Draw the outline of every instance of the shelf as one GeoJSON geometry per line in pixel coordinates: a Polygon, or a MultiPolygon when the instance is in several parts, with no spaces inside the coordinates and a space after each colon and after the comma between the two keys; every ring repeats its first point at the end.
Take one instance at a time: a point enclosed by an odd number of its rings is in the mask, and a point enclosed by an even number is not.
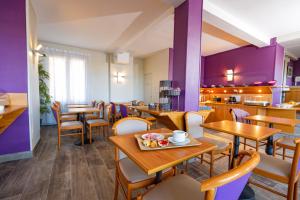
{"type": "Polygon", "coordinates": [[[25,110],[28,107],[24,106],[9,106],[7,107],[6,107],[4,112],[0,113],[0,135],[16,120],[25,110]]]}

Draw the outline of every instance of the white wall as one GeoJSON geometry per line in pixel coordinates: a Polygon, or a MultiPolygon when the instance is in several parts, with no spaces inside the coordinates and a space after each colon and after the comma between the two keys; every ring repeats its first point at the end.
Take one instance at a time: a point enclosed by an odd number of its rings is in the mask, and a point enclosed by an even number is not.
{"type": "Polygon", "coordinates": [[[144,99],[146,103],[155,102],[159,102],[159,81],[162,80],[168,80],[169,55],[169,49],[165,49],[157,52],[148,57],[147,56],[144,60],[144,75],[145,79],[144,92],[144,99]],[[152,80],[147,80],[150,78],[152,80]],[[151,84],[151,86],[148,85],[151,84]]]}
{"type": "Polygon", "coordinates": [[[109,100],[109,96],[108,93],[109,89],[108,64],[107,54],[103,52],[75,47],[60,44],[50,43],[52,42],[41,41],[44,47],[45,46],[55,48],[72,51],[77,52],[79,52],[87,55],[88,59],[87,60],[86,83],[87,89],[86,94],[86,98],[88,103],[92,101],[93,100],[102,100],[106,102],[110,101],[109,100]]]}
{"type": "Polygon", "coordinates": [[[111,96],[111,101],[118,102],[126,102],[134,100],[134,99],[139,100],[143,100],[143,61],[140,59],[133,59],[131,56],[130,63],[128,64],[116,64],[113,62],[111,62],[110,69],[110,76],[111,80],[110,84],[111,88],[110,92],[111,96]],[[117,82],[117,73],[121,74],[124,78],[120,78],[119,82],[117,82]]]}
{"type": "Polygon", "coordinates": [[[33,150],[40,138],[40,114],[39,109],[40,111],[39,88],[38,63],[38,56],[33,54],[31,50],[36,48],[37,44],[37,18],[32,6],[31,1],[27,0],[26,3],[26,22],[27,38],[28,72],[28,96],[29,118],[30,136],[30,140],[31,150],[33,150]]]}

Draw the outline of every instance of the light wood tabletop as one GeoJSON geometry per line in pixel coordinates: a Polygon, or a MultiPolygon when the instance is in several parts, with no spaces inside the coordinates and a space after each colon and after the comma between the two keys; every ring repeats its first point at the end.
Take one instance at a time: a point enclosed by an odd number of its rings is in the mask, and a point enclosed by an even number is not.
{"type": "Polygon", "coordinates": [[[138,146],[136,138],[133,136],[136,134],[142,134],[151,132],[156,133],[166,134],[172,132],[171,130],[167,129],[157,129],[155,130],[145,131],[127,135],[111,136],[110,139],[113,143],[141,168],[143,171],[149,175],[155,173],[159,172],[165,169],[179,164],[189,159],[210,151],[217,147],[213,144],[204,142],[203,141],[201,145],[192,147],[184,147],[180,148],[159,150],[145,151],[140,150],[138,146]]]}
{"type": "Polygon", "coordinates": [[[227,133],[236,136],[257,141],[260,141],[265,139],[275,134],[280,132],[282,130],[278,129],[270,128],[261,126],[248,124],[237,122],[226,120],[221,121],[208,123],[206,123],[201,125],[202,127],[210,129],[227,133]]]}
{"type": "Polygon", "coordinates": [[[84,108],[69,108],[68,111],[70,113],[75,113],[73,114],[78,113],[88,113],[99,112],[99,109],[98,109],[94,107],[88,107],[84,108]]]}
{"type": "Polygon", "coordinates": [[[300,123],[300,120],[296,119],[283,118],[277,117],[268,116],[260,115],[255,115],[251,116],[248,116],[244,118],[247,120],[259,122],[269,123],[281,125],[293,126],[293,127],[300,123]]]}
{"type": "Polygon", "coordinates": [[[88,108],[93,106],[86,104],[85,104],[70,104],[66,106],[69,108],[88,108]]]}

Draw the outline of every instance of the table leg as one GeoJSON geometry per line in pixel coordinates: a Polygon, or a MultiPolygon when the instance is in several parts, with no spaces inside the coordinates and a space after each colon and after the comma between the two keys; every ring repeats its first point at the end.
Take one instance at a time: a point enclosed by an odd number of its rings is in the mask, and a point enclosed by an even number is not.
{"type": "MultiPolygon", "coordinates": [[[[252,188],[247,184],[243,190],[239,198],[239,200],[254,200],[255,198],[255,194],[252,188]]],[[[234,143],[233,156],[233,160],[231,164],[231,168],[235,168],[234,167],[236,163],[236,160],[238,157],[240,142],[240,138],[238,136],[234,136],[234,143]]]]}
{"type": "MultiPolygon", "coordinates": [[[[85,114],[84,112],[82,117],[83,119],[84,133],[84,144],[89,144],[89,141],[87,137],[87,130],[85,122],[85,114]]],[[[81,146],[82,144],[80,139],[78,139],[74,144],[78,146],[81,146]]],[[[92,141],[93,143],[93,140],[92,141]]]]}
{"type": "MultiPolygon", "coordinates": [[[[265,150],[266,154],[271,155],[273,155],[273,136],[270,136],[269,138],[268,136],[266,148],[265,150]]],[[[269,128],[273,128],[274,127],[273,123],[269,123],[269,128]]]]}
{"type": "Polygon", "coordinates": [[[234,168],[236,160],[237,156],[238,157],[240,142],[240,138],[238,136],[234,136],[234,140],[233,153],[233,159],[231,164],[231,168],[234,168]]]}
{"type": "Polygon", "coordinates": [[[156,175],[154,183],[157,184],[161,182],[162,178],[162,171],[158,171],[160,172],[156,172],[156,175]]]}

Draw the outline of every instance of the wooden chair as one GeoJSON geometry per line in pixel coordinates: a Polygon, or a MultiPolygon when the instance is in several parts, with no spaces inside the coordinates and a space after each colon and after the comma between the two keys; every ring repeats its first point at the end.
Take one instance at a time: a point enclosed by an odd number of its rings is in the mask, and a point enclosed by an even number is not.
{"type": "Polygon", "coordinates": [[[203,155],[201,155],[201,163],[205,162],[209,164],[210,166],[210,177],[212,177],[213,173],[214,166],[214,162],[218,160],[228,156],[228,168],[230,168],[230,165],[232,157],[232,144],[231,142],[227,142],[221,138],[217,137],[213,137],[212,135],[208,134],[204,134],[203,128],[200,125],[204,122],[204,118],[200,113],[196,112],[187,112],[185,115],[185,119],[186,129],[189,134],[190,134],[199,141],[203,141],[208,142],[215,144],[217,148],[209,153],[210,157],[209,161],[205,160],[203,155]]]}
{"type": "Polygon", "coordinates": [[[78,117],[76,117],[78,116],[71,113],[66,112],[64,113],[60,112],[62,111],[61,107],[61,103],[57,101],[55,101],[54,104],[54,106],[56,106],[58,110],[59,108],[60,113],[61,121],[76,121],[78,117]]]}
{"type": "Polygon", "coordinates": [[[287,198],[287,200],[297,200],[298,194],[298,181],[300,173],[300,165],[299,161],[300,157],[300,139],[295,139],[296,146],[294,155],[292,163],[281,159],[276,158],[272,156],[260,153],[261,160],[258,166],[254,169],[254,173],[267,178],[283,183],[288,185],[288,190],[287,194],[284,194],[265,186],[255,182],[251,181],[251,183],[257,186],[267,190],[276,194],[287,198]]]}
{"type": "Polygon", "coordinates": [[[138,196],[138,200],[205,200],[237,200],[239,197],[248,181],[248,180],[252,173],[252,170],[256,167],[259,162],[260,158],[258,153],[253,151],[244,151],[239,153],[239,165],[235,168],[227,172],[206,180],[200,183],[196,180],[189,176],[184,174],[175,176],[168,179],[155,186],[155,187],[147,192],[142,196],[138,196]]]}
{"type": "MultiPolygon", "coordinates": [[[[116,174],[115,187],[115,194],[114,199],[116,200],[118,197],[119,184],[120,185],[125,195],[128,200],[132,198],[132,190],[143,188],[154,184],[155,178],[155,174],[149,176],[144,172],[131,160],[121,151],[116,147],[115,150],[116,174]]],[[[129,134],[141,131],[149,130],[151,123],[143,119],[134,117],[127,117],[120,120],[113,125],[113,131],[114,135],[122,135],[129,134]]],[[[164,177],[170,176],[174,174],[173,169],[169,169],[164,171],[163,176],[164,177]]]]}
{"type": "Polygon", "coordinates": [[[104,110],[104,102],[98,102],[100,103],[95,103],[95,108],[96,106],[99,111],[91,114],[87,114],[86,113],[85,118],[86,122],[88,120],[98,119],[102,118],[100,116],[101,111],[104,110]]]}
{"type": "MultiPolygon", "coordinates": [[[[244,151],[246,148],[246,146],[253,148],[257,151],[258,151],[260,146],[264,146],[268,143],[265,141],[255,141],[255,146],[251,145],[252,144],[247,143],[247,139],[245,138],[242,140],[244,141],[240,143],[244,145],[244,151]]],[[[245,122],[244,119],[241,119],[243,118],[238,116],[240,115],[236,112],[235,111],[247,112],[241,109],[230,109],[230,114],[232,115],[233,121],[240,122],[244,123],[245,122]]],[[[251,115],[248,112],[247,116],[251,115]]]]}
{"type": "Polygon", "coordinates": [[[108,129],[110,125],[110,115],[111,105],[106,105],[104,110],[104,114],[103,119],[91,119],[86,121],[86,125],[89,132],[89,142],[92,143],[92,129],[96,127],[103,128],[103,134],[105,137],[105,128],[104,130],[105,126],[107,128],[106,130],[108,134],[108,129]]]}
{"type": "Polygon", "coordinates": [[[122,116],[121,113],[117,111],[117,107],[115,103],[111,102],[110,101],[111,106],[112,104],[111,111],[113,122],[115,122],[119,119],[123,117],[122,116]]]}
{"type": "Polygon", "coordinates": [[[281,155],[283,160],[285,160],[286,156],[288,158],[293,158],[292,156],[286,155],[286,150],[288,150],[295,151],[296,147],[296,144],[294,142],[295,139],[297,139],[296,137],[292,138],[290,136],[288,137],[284,137],[280,138],[275,141],[274,142],[274,147],[273,156],[280,155],[281,155]],[[277,149],[278,150],[281,149],[282,149],[282,155],[281,153],[277,153],[277,149]]]}
{"type": "Polygon", "coordinates": [[[77,136],[81,137],[81,141],[83,145],[84,141],[84,135],[83,126],[82,122],[78,121],[75,121],[61,122],[61,118],[60,111],[56,106],[52,105],[51,109],[53,110],[55,114],[55,118],[57,122],[58,134],[58,149],[60,149],[61,141],[61,137],[64,136],[77,136]],[[62,132],[70,132],[72,133],[68,133],[62,134],[62,132]],[[73,131],[78,131],[75,133],[71,132],[73,131]]]}

